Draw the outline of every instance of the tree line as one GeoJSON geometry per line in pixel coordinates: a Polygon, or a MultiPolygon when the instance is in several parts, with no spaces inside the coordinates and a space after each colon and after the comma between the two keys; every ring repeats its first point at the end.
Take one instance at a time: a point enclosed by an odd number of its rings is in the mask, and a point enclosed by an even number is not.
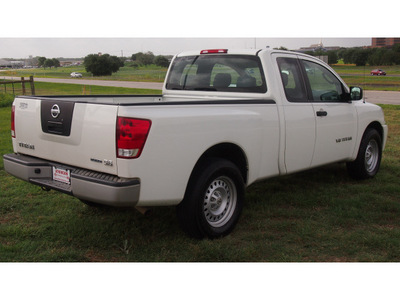
{"type": "MultiPolygon", "coordinates": [[[[160,55],[156,56],[151,52],[149,51],[145,53],[139,52],[134,54],[130,57],[122,57],[112,56],[108,54],[91,54],[87,55],[84,59],[84,65],[87,72],[91,73],[95,76],[108,76],[118,71],[121,67],[126,66],[136,67],[149,65],[154,64],[161,67],[168,67],[170,62],[170,58],[160,55]]],[[[56,67],[54,68],[60,67],[60,61],[55,58],[50,59],[45,57],[36,57],[38,67],[49,68],[56,67]]]]}
{"type": "Polygon", "coordinates": [[[314,56],[318,56],[327,55],[329,64],[336,64],[341,58],[345,64],[355,64],[358,66],[363,66],[367,65],[375,66],[379,66],[400,65],[400,44],[393,45],[395,46],[384,48],[366,48],[358,47],[346,48],[342,48],[338,50],[333,50],[327,51],[319,50],[312,52],[306,52],[306,53],[314,56]]]}
{"type": "Polygon", "coordinates": [[[56,67],[54,68],[60,67],[60,61],[58,59],[54,58],[50,59],[45,57],[39,57],[37,58],[38,62],[38,67],[49,68],[56,67]]]}
{"type": "Polygon", "coordinates": [[[169,59],[163,55],[155,56],[151,51],[145,53],[139,52],[134,54],[130,57],[130,61],[124,57],[111,56],[108,54],[90,54],[84,58],[84,63],[86,71],[91,73],[95,76],[108,76],[118,71],[120,67],[127,65],[132,67],[136,67],[149,65],[154,64],[158,66],[165,67],[169,67],[169,59]]]}

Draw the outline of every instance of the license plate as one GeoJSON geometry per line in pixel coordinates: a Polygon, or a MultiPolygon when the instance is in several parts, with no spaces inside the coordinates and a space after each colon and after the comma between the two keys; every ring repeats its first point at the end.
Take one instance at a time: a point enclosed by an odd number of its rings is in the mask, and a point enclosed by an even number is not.
{"type": "Polygon", "coordinates": [[[70,170],[63,169],[61,168],[53,167],[53,180],[67,184],[70,184],[70,170]]]}

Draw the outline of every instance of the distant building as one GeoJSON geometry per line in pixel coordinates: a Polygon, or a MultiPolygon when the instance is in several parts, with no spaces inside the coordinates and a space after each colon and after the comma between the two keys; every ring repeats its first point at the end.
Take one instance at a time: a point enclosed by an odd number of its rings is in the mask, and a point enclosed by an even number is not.
{"type": "Polygon", "coordinates": [[[13,68],[22,68],[25,64],[25,62],[23,61],[11,61],[12,67],[13,68]]]}
{"type": "Polygon", "coordinates": [[[12,66],[11,62],[4,60],[0,60],[0,68],[11,68],[12,66]]]}
{"type": "Polygon", "coordinates": [[[26,64],[22,61],[14,61],[0,60],[0,68],[20,68],[24,66],[26,64]]]}
{"type": "Polygon", "coordinates": [[[387,38],[384,37],[380,38],[372,38],[372,46],[370,47],[375,48],[390,47],[396,44],[400,44],[400,38],[387,38]]]}
{"type": "Polygon", "coordinates": [[[341,48],[337,46],[331,46],[327,47],[323,45],[322,40],[321,42],[317,44],[313,44],[308,47],[302,47],[299,49],[294,51],[299,52],[305,53],[303,52],[309,52],[324,51],[337,50],[341,48]]]}

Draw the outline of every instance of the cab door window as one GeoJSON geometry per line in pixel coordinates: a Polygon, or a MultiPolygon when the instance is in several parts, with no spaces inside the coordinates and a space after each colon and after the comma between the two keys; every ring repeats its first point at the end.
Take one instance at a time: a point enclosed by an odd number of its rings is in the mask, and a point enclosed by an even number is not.
{"type": "Polygon", "coordinates": [[[333,75],[330,71],[321,65],[310,61],[302,60],[303,70],[307,77],[311,93],[312,100],[318,102],[340,102],[346,99],[346,94],[342,84],[337,77],[333,75]]]}
{"type": "Polygon", "coordinates": [[[286,96],[287,100],[291,102],[308,102],[306,91],[303,80],[302,81],[300,66],[298,61],[296,58],[282,57],[278,57],[277,60],[280,72],[282,82],[286,96]]]}

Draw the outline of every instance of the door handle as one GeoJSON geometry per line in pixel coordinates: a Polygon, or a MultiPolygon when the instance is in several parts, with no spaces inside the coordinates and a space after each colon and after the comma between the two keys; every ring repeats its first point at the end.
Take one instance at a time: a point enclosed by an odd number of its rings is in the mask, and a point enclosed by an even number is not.
{"type": "Polygon", "coordinates": [[[326,111],[322,110],[318,111],[316,113],[317,116],[322,117],[329,115],[328,114],[326,111]]]}

